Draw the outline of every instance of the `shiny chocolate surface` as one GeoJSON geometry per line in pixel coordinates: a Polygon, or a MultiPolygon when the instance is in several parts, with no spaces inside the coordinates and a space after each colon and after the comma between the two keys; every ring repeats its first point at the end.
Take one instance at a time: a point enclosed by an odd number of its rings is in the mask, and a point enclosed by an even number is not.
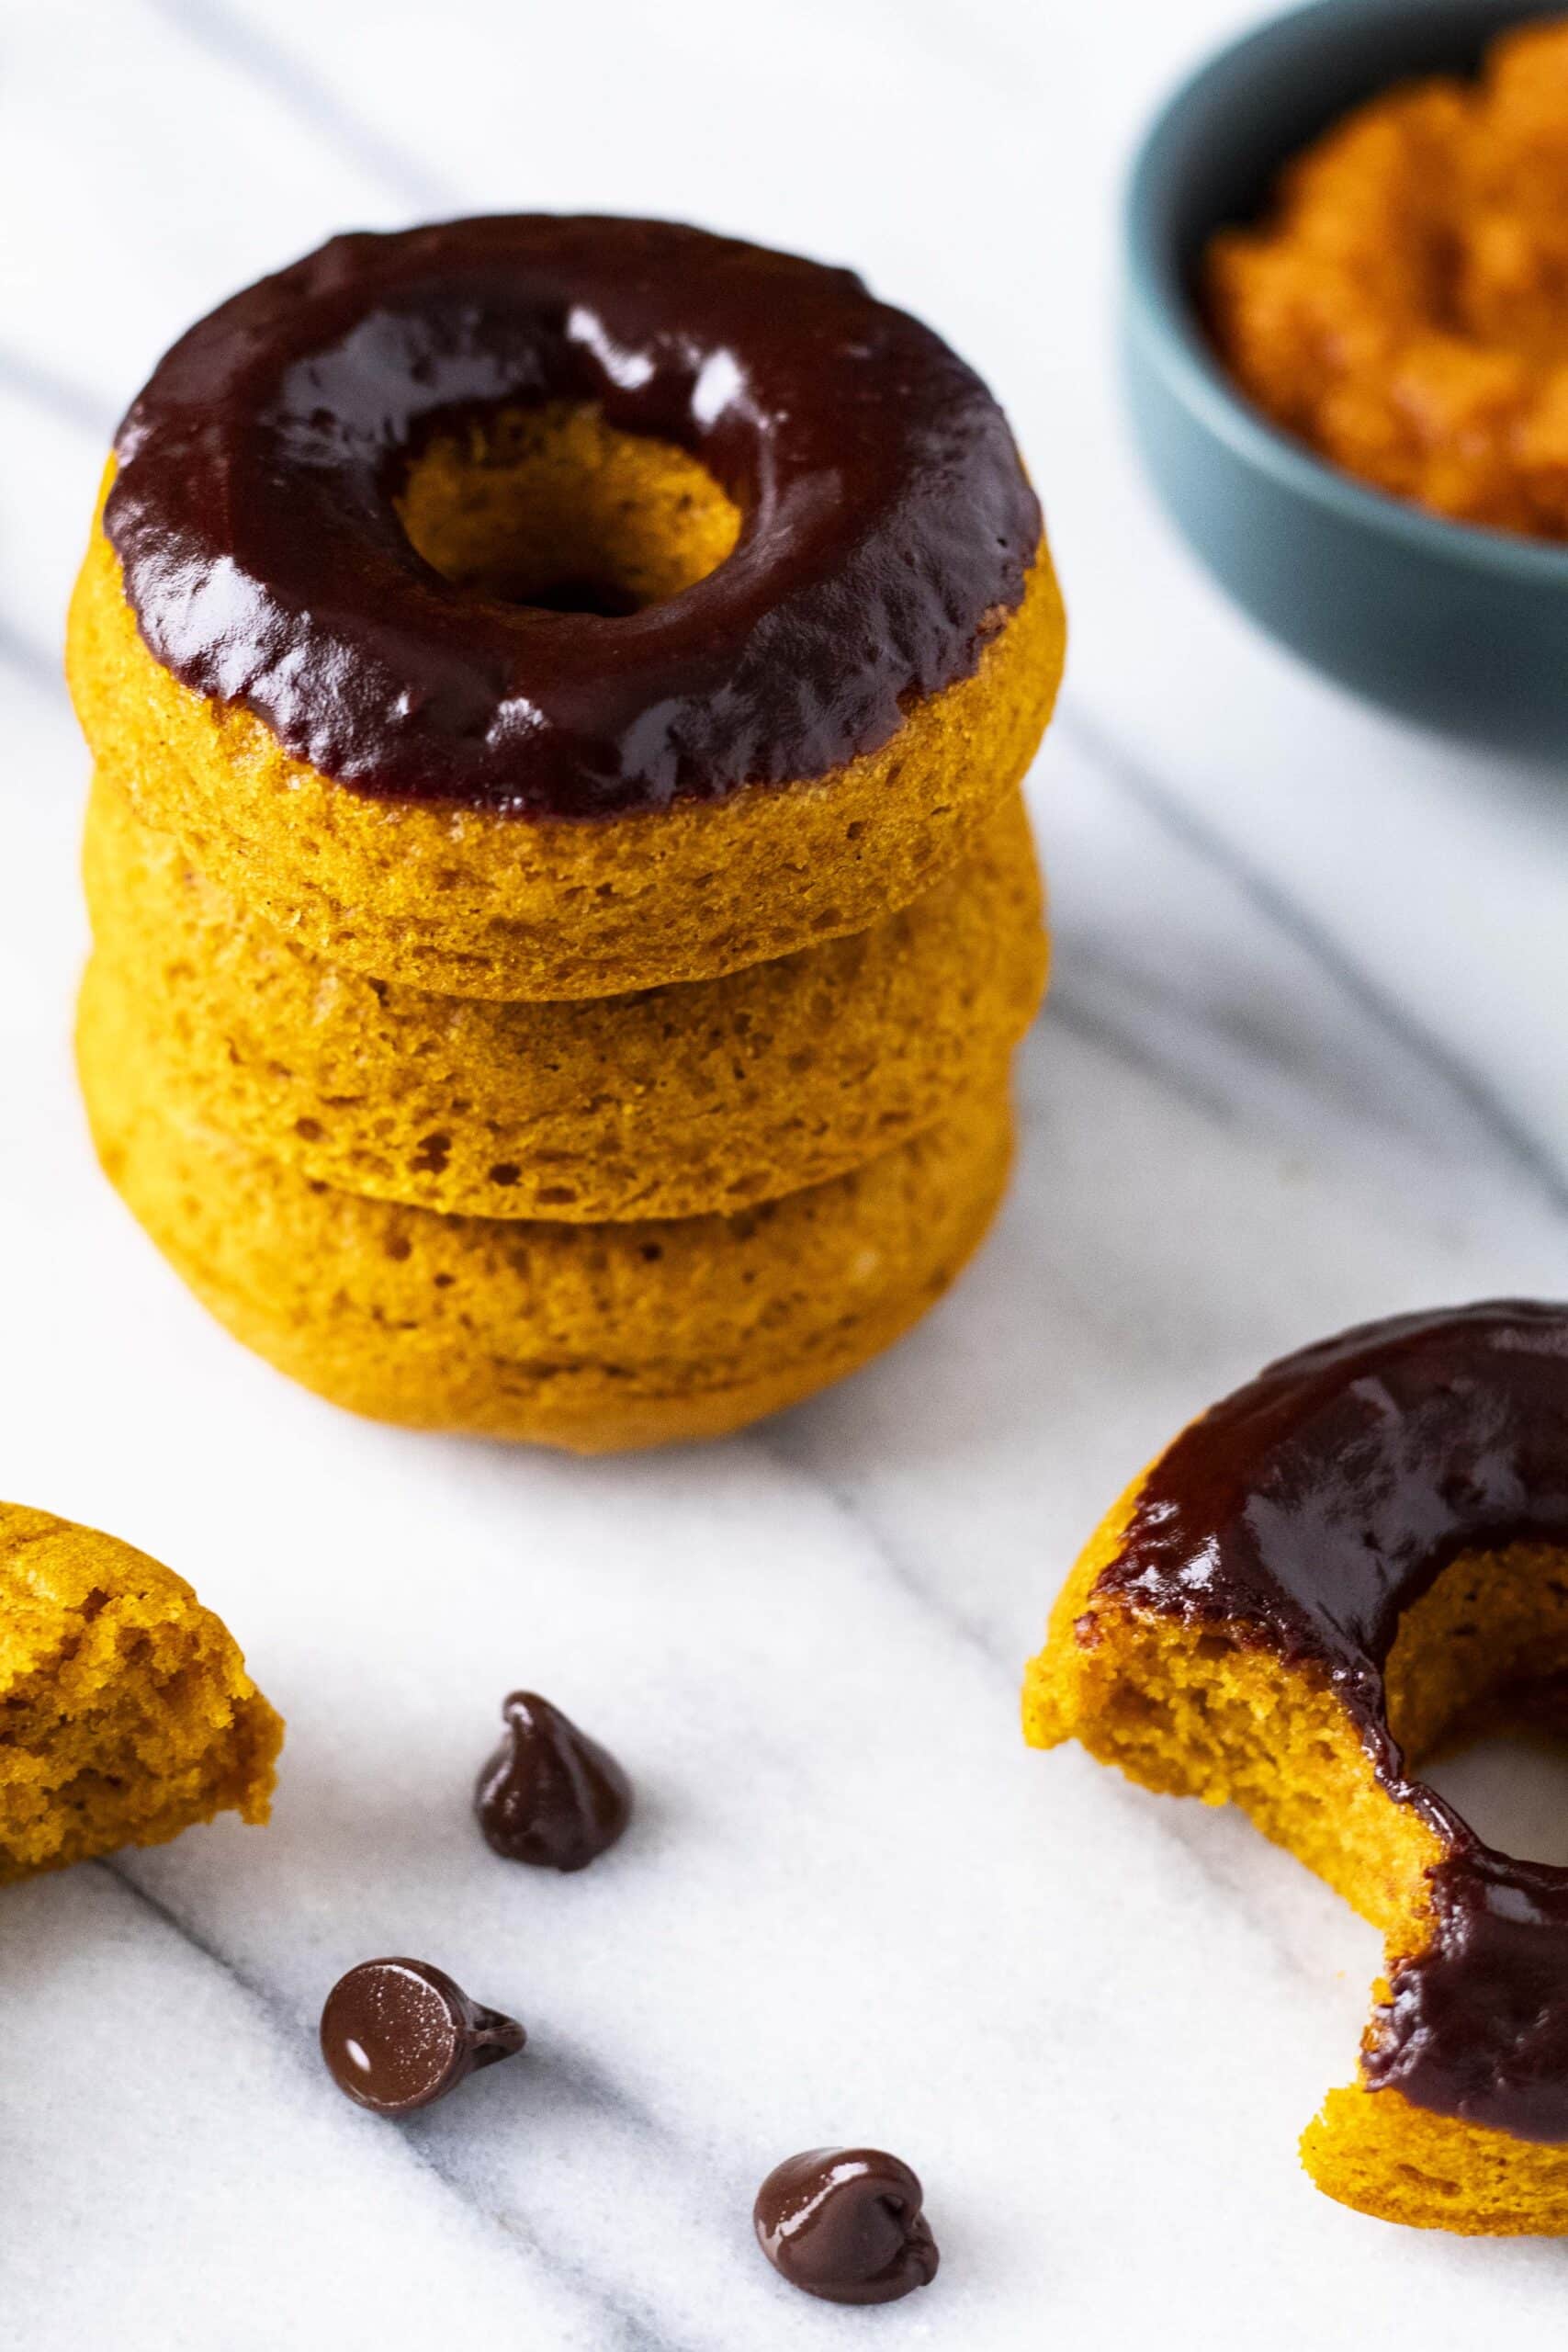
{"type": "Polygon", "coordinates": [[[505,1736],[479,1774],[475,1792],[475,1812],[488,1845],[504,1859],[567,1872],[579,1871],[609,1849],[624,1834],[633,1804],[630,1782],[616,1759],[548,1701],[531,1691],[515,1691],[502,1702],[505,1736]]]}
{"type": "Polygon", "coordinates": [[[1436,1930],[1427,1948],[1398,1966],[1362,2063],[1370,2085],[1396,2086],[1416,2105],[1544,2143],[1568,2143],[1568,1870],[1512,1859],[1483,1845],[1447,1802],[1408,1771],[1388,1724],[1382,1672],[1403,1616],[1460,1555],[1496,1553],[1514,1544],[1568,1545],[1568,1306],[1495,1301],[1398,1317],[1347,1332],[1274,1364],[1179,1435],[1147,1477],[1120,1549],[1095,1590],[1229,1635],[1326,1674],[1356,1724],[1388,1794],[1420,1812],[1448,1849],[1430,1880],[1436,1930]]]}
{"type": "Polygon", "coordinates": [[[815,778],[890,741],[908,707],[973,672],[986,641],[1021,600],[1041,520],[1003,415],[976,374],[919,322],[874,300],[853,274],[671,223],[592,217],[499,216],[392,233],[346,235],[225,302],[171,348],[125,419],[105,519],[143,639],[161,665],[202,695],[254,712],[288,752],[359,793],[545,818],[610,815],[723,797],[741,786],[815,778]],[[639,611],[560,610],[490,599],[448,582],[412,548],[393,502],[412,453],[443,425],[562,399],[596,405],[614,427],[672,441],[699,458],[744,512],[736,550],[705,579],[639,611]]]}
{"type": "Polygon", "coordinates": [[[934,2279],[939,2267],[938,2248],[923,2212],[921,2182],[906,2163],[880,2150],[827,2147],[804,2152],[775,2166],[757,2192],[753,2222],[762,2251],[783,2278],[809,2295],[842,2304],[871,2305],[895,2301],[934,2279]]]}
{"type": "Polygon", "coordinates": [[[434,1964],[404,1957],[387,1957],[360,1963],[337,1981],[323,2007],[319,2033],[323,2060],[339,2088],[358,2105],[389,2117],[409,2115],[447,2095],[468,2075],[521,2052],[527,2037],[518,2021],[473,2001],[451,1977],[434,1964]]]}

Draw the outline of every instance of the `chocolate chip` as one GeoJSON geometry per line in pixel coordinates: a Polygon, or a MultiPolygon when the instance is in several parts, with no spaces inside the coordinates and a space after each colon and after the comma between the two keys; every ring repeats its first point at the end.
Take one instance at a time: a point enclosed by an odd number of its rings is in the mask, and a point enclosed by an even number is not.
{"type": "Polygon", "coordinates": [[[631,1786],[617,1762],[551,1703],[532,1692],[513,1692],[502,1704],[507,1735],[480,1774],[475,1792],[475,1807],[484,1836],[494,1851],[505,1858],[566,1872],[581,1869],[619,1838],[630,1816],[631,1786]]]}
{"type": "Polygon", "coordinates": [[[514,2054],[525,2045],[525,2029],[512,2018],[476,2004],[439,1967],[407,1958],[390,1957],[364,1962],[341,1978],[329,1996],[321,2019],[321,2045],[326,2064],[338,2086],[358,2104],[386,2116],[406,2115],[443,2097],[472,2072],[514,2054]]]}
{"type": "Polygon", "coordinates": [[[768,2176],[756,2198],[753,2221],[761,2248],[781,2277],[809,2294],[841,2304],[878,2304],[897,2300],[935,2278],[940,2256],[929,2224],[921,2214],[922,2187],[911,2169],[893,2155],[869,2149],[824,2148],[802,2153],[781,2164],[768,2176]]]}

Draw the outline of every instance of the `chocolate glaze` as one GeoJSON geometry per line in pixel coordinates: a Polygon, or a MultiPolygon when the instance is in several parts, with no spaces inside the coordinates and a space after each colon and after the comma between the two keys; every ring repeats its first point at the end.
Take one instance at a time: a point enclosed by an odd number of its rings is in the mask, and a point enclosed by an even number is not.
{"type": "Polygon", "coordinates": [[[754,2225],[761,2249],[783,2278],[807,2293],[841,2304],[868,2305],[894,2301],[933,2280],[939,2266],[938,2248],[921,2210],[922,2188],[912,2169],[897,2157],[871,2149],[824,2148],[804,2152],[779,2165],[763,2182],[754,2203],[754,2225]]]}
{"type": "Polygon", "coordinates": [[[362,1962],[338,1981],[323,2007],[320,2032],[323,2058],[337,2086],[355,2102],[378,2113],[402,2117],[443,2097],[470,2074],[516,2053],[525,2045],[525,2029],[513,2019],[473,2002],[447,1973],[432,1964],[400,1956],[362,1962]]]}
{"type": "Polygon", "coordinates": [[[1418,1811],[1443,1840],[1447,1857],[1429,1875],[1436,1926],[1428,1947],[1397,1966],[1362,2058],[1369,2085],[1397,2087],[1416,2105],[1535,2141],[1568,2143],[1568,1870],[1511,1859],[1483,1845],[1447,1802],[1408,1772],[1388,1726],[1382,1673],[1403,1615],[1460,1554],[1495,1552],[1519,1541],[1568,1545],[1568,1306],[1504,1301],[1412,1315],[1359,1328],[1274,1364],[1179,1435],[1145,1481],[1119,1553],[1095,1588],[1194,1624],[1225,1627],[1232,1636],[1329,1675],[1392,1798],[1418,1811]]]}
{"type": "Polygon", "coordinates": [[[144,640],[159,662],[198,694],[252,710],[289,752],[358,792],[542,817],[604,815],[723,797],[743,784],[817,777],[891,739],[908,705],[973,672],[985,639],[1020,601],[1041,521],[1004,418],[979,379],[924,326],[872,298],[855,275],[670,223],[515,215],[339,239],[224,303],[172,347],[125,419],[106,523],[144,640]],[[676,596],[630,616],[508,605],[452,585],[412,550],[391,503],[410,452],[445,421],[554,398],[598,403],[612,425],[671,440],[699,457],[745,513],[739,546],[716,572],[676,596]]]}
{"type": "Polygon", "coordinates": [[[631,1785],[617,1761],[549,1702],[532,1692],[517,1691],[502,1702],[507,1735],[481,1771],[475,1792],[475,1809],[486,1841],[503,1858],[568,1872],[582,1869],[616,1841],[627,1825],[632,1808],[631,1785]]]}

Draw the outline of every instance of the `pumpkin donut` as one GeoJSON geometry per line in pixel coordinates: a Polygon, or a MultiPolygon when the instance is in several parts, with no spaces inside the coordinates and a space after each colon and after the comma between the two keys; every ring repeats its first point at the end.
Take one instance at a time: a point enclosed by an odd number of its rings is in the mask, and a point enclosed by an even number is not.
{"type": "Polygon", "coordinates": [[[228,1809],[251,1824],[266,1821],[284,1724],[250,1679],[233,1636],[182,1578],[126,1543],[37,1510],[0,1501],[0,1886],[128,1847],[158,1845],[228,1809]]]}
{"type": "Polygon", "coordinates": [[[333,965],[204,880],[175,840],[138,820],[124,793],[101,771],[88,813],[85,867],[98,967],[151,1035],[169,1084],[193,1117],[336,1188],[470,1216],[588,1221],[727,1213],[839,1175],[939,1120],[963,1094],[1004,1085],[1009,1057],[1040,1001],[1046,958],[1039,875],[1021,797],[1011,795],[949,877],[871,930],[725,978],[600,1000],[505,1003],[431,995],[333,965]]]}
{"type": "Polygon", "coordinates": [[[1063,616],[1034,500],[1002,413],[979,379],[926,327],[874,300],[852,274],[668,223],[518,216],[340,238],[210,313],[167,354],[122,425],[73,608],[68,669],[93,752],[117,767],[144,819],[177,838],[198,870],[319,955],[408,987],[485,998],[581,998],[716,976],[864,928],[934,885],[1021,777],[1045,725],[1062,666],[1063,616]]]}
{"type": "Polygon", "coordinates": [[[1006,1186],[1012,1125],[1004,1084],[954,1106],[943,1121],[848,1173],[739,1215],[592,1225],[448,1216],[336,1190],[201,1125],[166,1076],[119,989],[104,985],[95,963],[84,989],[78,1028],[78,1067],[100,1162],[134,1216],[214,1316],[259,1355],[332,1402],[387,1421],[601,1453],[722,1434],[801,1399],[856,1369],[909,1329],[946,1288],[983,1236],[1006,1186]]]}
{"type": "Polygon", "coordinates": [[[1384,1932],[1388,1951],[1354,2086],[1331,2092],[1301,2148],[1316,2186],[1346,2204],[1392,2221],[1470,2233],[1568,2233],[1568,1871],[1490,1850],[1416,1770],[1448,1730],[1556,1687],[1568,1670],[1568,1306],[1500,1302],[1407,1316],[1350,1331],[1277,1363],[1185,1430],[1104,1521],[1066,1584],[1025,1688],[1026,1736],[1044,1747],[1071,1736],[1150,1789],[1237,1804],[1384,1932]]]}

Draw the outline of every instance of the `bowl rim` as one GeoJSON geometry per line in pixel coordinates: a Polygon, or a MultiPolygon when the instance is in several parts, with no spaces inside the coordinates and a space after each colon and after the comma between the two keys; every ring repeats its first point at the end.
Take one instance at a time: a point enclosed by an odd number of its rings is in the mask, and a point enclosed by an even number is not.
{"type": "MultiPolygon", "coordinates": [[[[1364,0],[1304,0],[1211,49],[1170,89],[1139,138],[1127,173],[1122,207],[1123,250],[1133,322],[1146,326],[1174,388],[1201,423],[1241,461],[1272,477],[1280,486],[1350,523],[1382,533],[1437,560],[1472,564],[1486,572],[1568,586],[1568,544],[1440,515],[1338,469],[1269,421],[1232,381],[1206,337],[1162,231],[1163,204],[1156,185],[1165,175],[1168,152],[1192,107],[1212,96],[1248,51],[1269,45],[1303,21],[1364,18],[1364,0]]],[[[1441,0],[1385,0],[1386,13],[1434,17],[1448,13],[1441,0]]],[[[1563,11],[1518,0],[1517,6],[1498,9],[1499,26],[1563,11]]]]}

